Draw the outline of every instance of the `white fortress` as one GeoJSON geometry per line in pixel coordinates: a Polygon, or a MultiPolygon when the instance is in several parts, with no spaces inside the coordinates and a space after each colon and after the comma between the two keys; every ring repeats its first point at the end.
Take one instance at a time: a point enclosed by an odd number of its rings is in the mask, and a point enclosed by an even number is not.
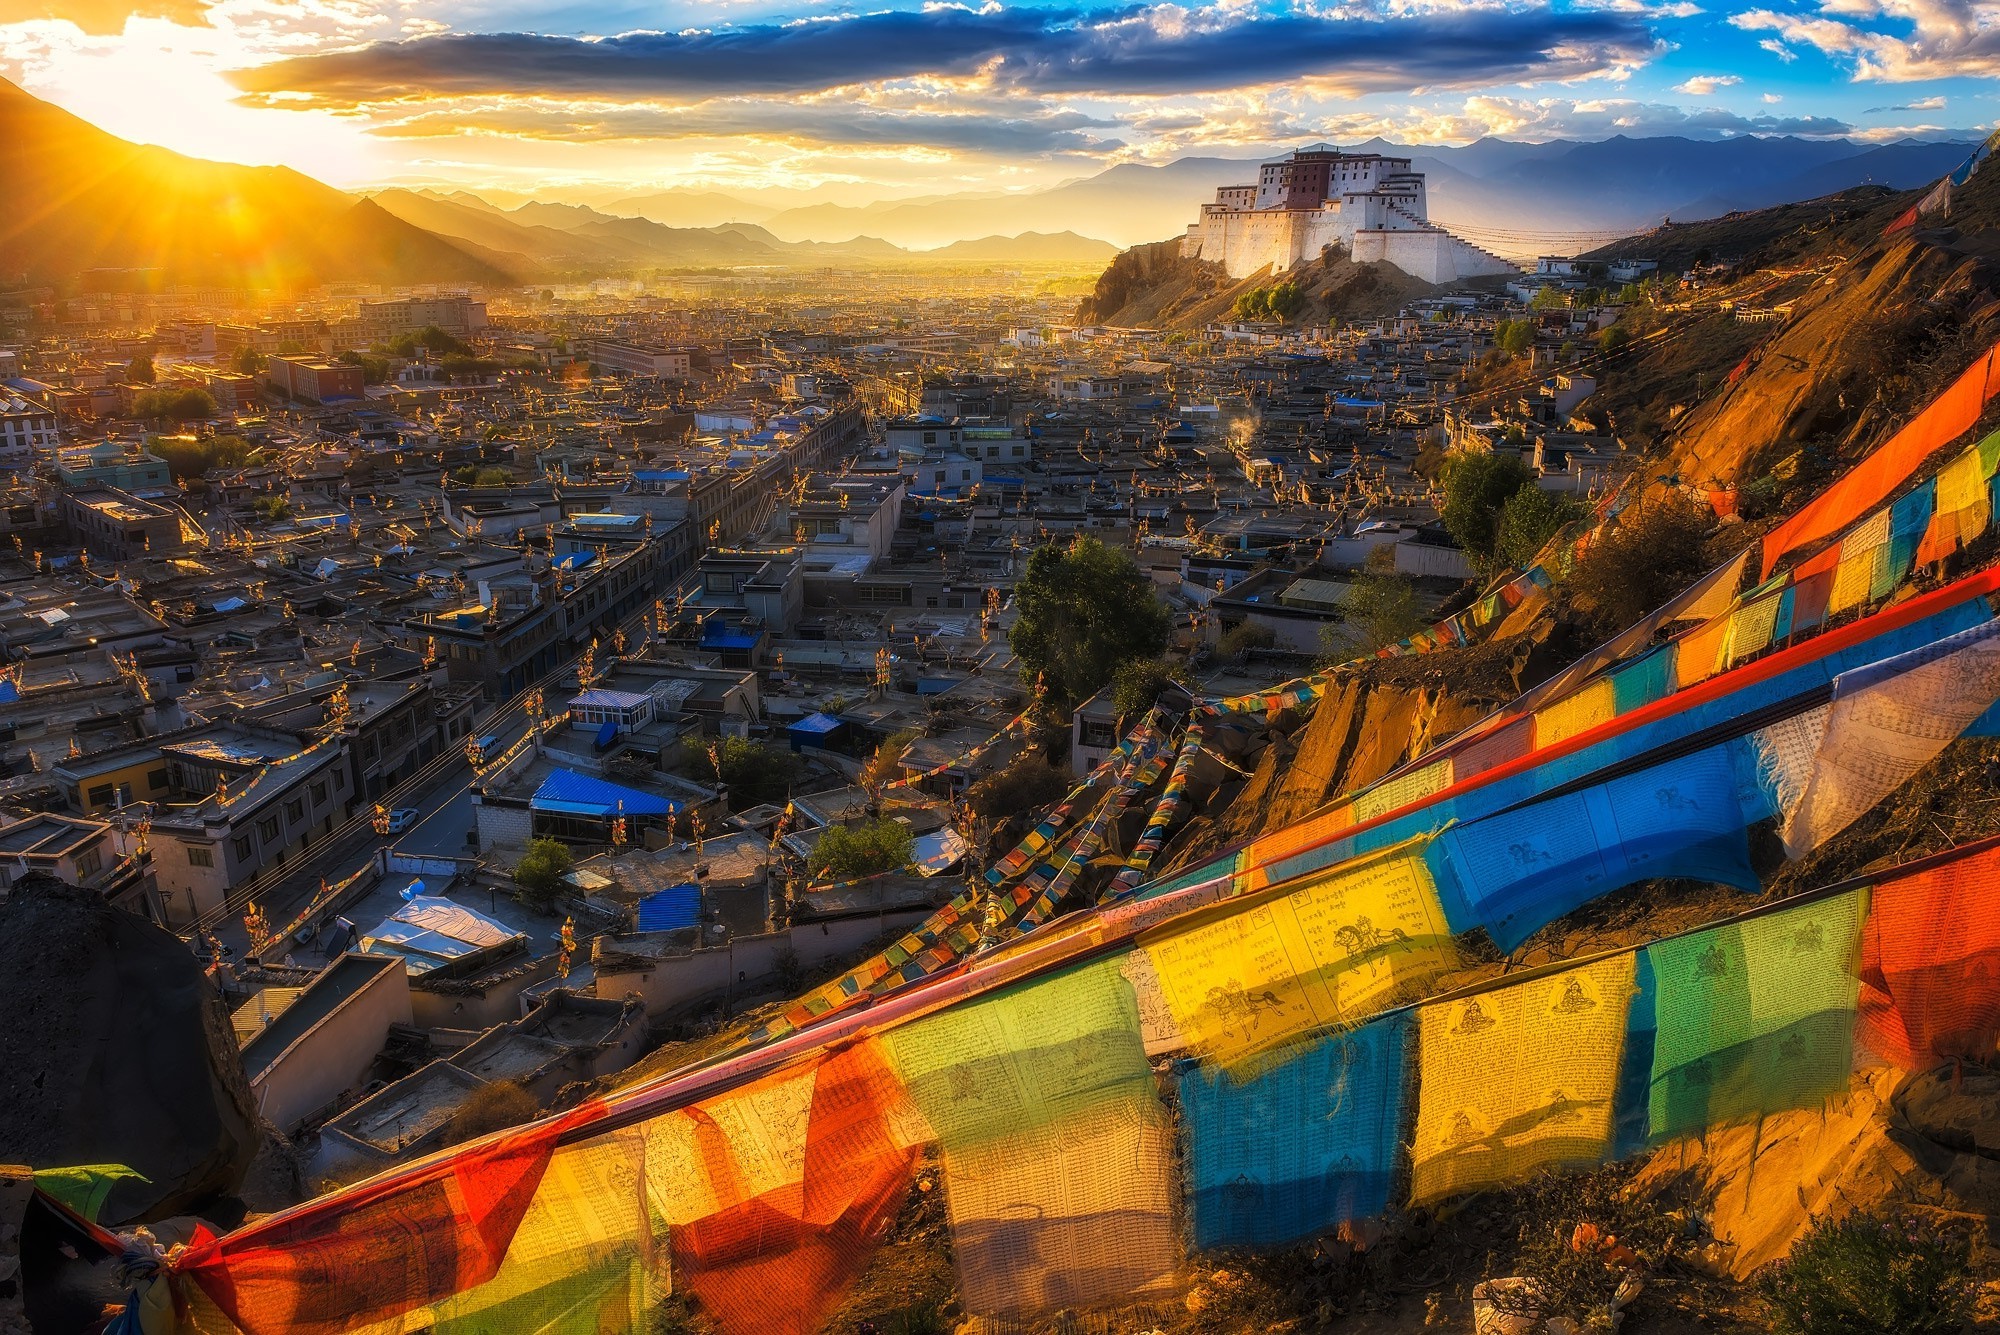
{"type": "Polygon", "coordinates": [[[1182,256],[1220,263],[1232,278],[1243,279],[1267,268],[1275,274],[1317,258],[1326,246],[1338,243],[1356,262],[1386,262],[1424,281],[1443,284],[1478,276],[1519,274],[1519,267],[1455,236],[1428,221],[1424,175],[1411,171],[1411,159],[1345,151],[1318,143],[1260,167],[1257,184],[1219,187],[1214,203],[1205,204],[1182,240],[1182,256]]]}

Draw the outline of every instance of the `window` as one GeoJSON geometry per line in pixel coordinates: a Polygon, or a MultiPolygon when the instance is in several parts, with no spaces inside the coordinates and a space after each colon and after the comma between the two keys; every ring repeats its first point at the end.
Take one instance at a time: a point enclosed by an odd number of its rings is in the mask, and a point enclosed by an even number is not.
{"type": "Polygon", "coordinates": [[[326,781],[321,780],[313,782],[310,788],[310,795],[312,803],[317,806],[326,802],[328,795],[328,787],[326,781]]]}
{"type": "Polygon", "coordinates": [[[163,768],[148,772],[147,779],[149,790],[158,792],[167,789],[170,785],[170,776],[168,770],[163,768]]]}
{"type": "Polygon", "coordinates": [[[288,822],[296,825],[304,822],[305,815],[305,803],[303,798],[293,798],[286,803],[286,814],[288,822]]]}
{"type": "Polygon", "coordinates": [[[238,861],[248,861],[252,855],[253,847],[251,839],[247,836],[238,836],[233,841],[233,849],[238,861]]]}
{"type": "Polygon", "coordinates": [[[268,844],[278,842],[282,830],[277,816],[273,815],[260,818],[257,823],[257,830],[261,840],[268,844]]]}
{"type": "Polygon", "coordinates": [[[101,850],[92,848],[79,856],[76,861],[76,873],[80,878],[92,876],[101,870],[103,864],[101,850]]]}
{"type": "Polygon", "coordinates": [[[211,848],[204,846],[195,847],[191,846],[186,849],[187,861],[190,866],[199,867],[213,867],[213,852],[211,848]]]}
{"type": "Polygon", "coordinates": [[[111,784],[105,784],[92,787],[89,791],[88,804],[94,807],[108,805],[112,802],[114,790],[111,784]]]}

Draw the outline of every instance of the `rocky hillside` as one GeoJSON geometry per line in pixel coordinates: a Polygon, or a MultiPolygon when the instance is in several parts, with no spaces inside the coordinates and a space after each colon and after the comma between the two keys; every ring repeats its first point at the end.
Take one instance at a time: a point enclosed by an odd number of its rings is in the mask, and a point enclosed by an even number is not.
{"type": "Polygon", "coordinates": [[[1178,239],[1139,246],[1120,254],[1098,279],[1095,291],[1079,306],[1078,323],[1161,328],[1192,329],[1227,317],[1239,296],[1285,281],[1301,285],[1306,302],[1286,323],[1293,326],[1306,326],[1334,321],[1370,319],[1394,312],[1413,299],[1441,290],[1388,264],[1356,264],[1338,250],[1277,278],[1262,272],[1240,281],[1230,279],[1218,264],[1181,258],[1178,239]]]}

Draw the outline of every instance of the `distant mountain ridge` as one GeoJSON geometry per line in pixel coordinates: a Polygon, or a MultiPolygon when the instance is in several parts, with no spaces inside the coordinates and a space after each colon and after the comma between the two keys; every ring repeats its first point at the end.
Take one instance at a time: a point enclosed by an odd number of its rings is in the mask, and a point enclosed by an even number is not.
{"type": "Polygon", "coordinates": [[[266,288],[307,286],[340,280],[398,284],[429,282],[500,284],[516,281],[503,260],[474,242],[447,240],[388,211],[286,168],[244,166],[206,161],[119,139],[0,78],[0,171],[15,199],[0,221],[0,278],[63,283],[89,271],[118,270],[122,286],[170,283],[266,288]]]}
{"type": "MultiPolygon", "coordinates": [[[[1558,140],[1535,144],[1487,138],[1462,147],[1399,146],[1377,138],[1351,148],[1408,157],[1426,176],[1431,217],[1469,232],[1541,234],[1557,241],[1570,234],[1634,232],[1660,221],[1766,207],[1871,183],[1907,190],[1943,175],[1973,150],[1970,142],[1905,141],[1867,146],[1849,140],[1743,136],[1726,140],[1618,137],[1600,142],[1558,140]]],[[[1156,166],[1130,162],[1055,188],[1007,195],[890,201],[863,207],[812,206],[775,213],[761,224],[779,239],[803,240],[837,231],[864,231],[903,246],[935,246],[977,235],[1045,229],[1051,221],[1124,247],[1179,234],[1218,186],[1251,182],[1261,158],[1188,157],[1156,166]]]]}

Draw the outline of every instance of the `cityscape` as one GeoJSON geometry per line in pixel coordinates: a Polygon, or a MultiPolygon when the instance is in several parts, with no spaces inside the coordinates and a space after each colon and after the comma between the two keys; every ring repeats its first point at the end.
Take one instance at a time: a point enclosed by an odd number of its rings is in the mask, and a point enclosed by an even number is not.
{"type": "Polygon", "coordinates": [[[1904,1335],[2000,1326],[2000,620],[2000,186],[1985,15],[1627,5],[804,10],[670,5],[51,3],[0,8],[0,161],[17,194],[0,239],[0,1335],[1417,1335],[1904,1335]]]}

